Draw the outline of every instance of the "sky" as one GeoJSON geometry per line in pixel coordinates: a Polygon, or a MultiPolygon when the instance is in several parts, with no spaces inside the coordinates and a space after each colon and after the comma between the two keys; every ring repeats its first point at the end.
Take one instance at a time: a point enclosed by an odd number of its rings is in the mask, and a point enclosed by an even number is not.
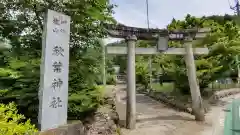
{"type": "MultiPolygon", "coordinates": [[[[233,14],[234,12],[230,9],[230,5],[234,6],[234,0],[148,0],[150,28],[166,28],[167,24],[169,24],[173,18],[180,20],[184,19],[184,17],[188,14],[199,17],[204,16],[212,15],[216,15],[233,14]]],[[[146,0],[110,0],[112,4],[116,4],[117,6],[114,10],[114,18],[119,22],[129,26],[140,27],[141,27],[147,28],[146,5],[146,0]]],[[[116,41],[116,39],[109,38],[104,41],[108,43],[116,41]]]]}

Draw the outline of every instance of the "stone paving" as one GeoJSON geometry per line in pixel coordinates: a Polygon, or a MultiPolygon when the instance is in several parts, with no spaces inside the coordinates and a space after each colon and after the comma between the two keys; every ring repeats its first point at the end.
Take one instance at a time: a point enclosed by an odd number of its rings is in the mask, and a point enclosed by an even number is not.
{"type": "MultiPolygon", "coordinates": [[[[221,99],[222,103],[215,106],[212,106],[210,111],[206,115],[206,122],[198,122],[194,121],[194,117],[192,115],[185,113],[176,111],[170,108],[159,102],[154,100],[149,97],[142,94],[136,94],[137,104],[137,122],[135,130],[128,130],[123,128],[122,131],[123,135],[150,135],[148,134],[155,135],[220,135],[223,131],[224,112],[223,110],[226,104],[230,103],[234,98],[240,98],[240,94],[221,99]]],[[[126,107],[126,92],[122,89],[126,86],[122,85],[117,87],[122,90],[117,91],[116,102],[117,100],[116,107],[118,114],[119,112],[120,122],[124,123],[126,116],[125,117],[126,107]]]]}

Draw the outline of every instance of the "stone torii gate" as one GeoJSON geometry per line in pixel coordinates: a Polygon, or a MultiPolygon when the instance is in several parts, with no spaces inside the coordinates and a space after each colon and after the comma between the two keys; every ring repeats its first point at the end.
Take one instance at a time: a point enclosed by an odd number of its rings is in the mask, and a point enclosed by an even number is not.
{"type": "Polygon", "coordinates": [[[120,55],[127,55],[127,92],[126,127],[129,129],[134,129],[136,122],[136,89],[135,66],[135,55],[149,55],[166,54],[181,55],[185,55],[185,59],[188,77],[191,92],[192,102],[192,107],[196,120],[205,121],[204,114],[204,110],[202,104],[202,100],[196,76],[196,70],[194,60],[194,54],[197,55],[208,54],[208,48],[192,48],[192,40],[204,38],[206,34],[209,30],[207,29],[190,29],[179,31],[168,31],[164,29],[146,29],[142,28],[130,27],[122,25],[107,25],[107,31],[110,36],[116,38],[124,38],[127,43],[127,47],[119,47],[109,46],[106,48],[107,54],[120,55]],[[138,39],[141,40],[157,40],[157,47],[147,48],[135,48],[135,44],[138,39]],[[177,41],[185,41],[185,48],[168,48],[168,40],[177,41]]]}

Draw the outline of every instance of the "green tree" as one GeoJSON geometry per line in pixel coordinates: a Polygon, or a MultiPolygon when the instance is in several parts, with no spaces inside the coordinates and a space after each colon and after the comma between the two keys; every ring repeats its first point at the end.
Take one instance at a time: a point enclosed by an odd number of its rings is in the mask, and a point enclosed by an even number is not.
{"type": "MultiPolygon", "coordinates": [[[[210,51],[209,55],[195,56],[195,60],[197,71],[198,80],[201,88],[203,89],[207,87],[209,83],[215,80],[224,76],[226,72],[230,71],[232,69],[236,69],[235,57],[239,52],[239,32],[239,27],[230,21],[226,21],[225,23],[221,24],[213,20],[208,19],[204,18],[198,18],[188,15],[187,15],[184,21],[179,21],[173,20],[171,24],[168,25],[168,29],[172,30],[175,29],[182,29],[193,28],[197,27],[200,28],[207,27],[211,28],[211,31],[206,38],[201,41],[197,41],[193,46],[200,47],[208,47],[210,51]]],[[[184,61],[183,57],[175,56],[167,56],[162,58],[165,60],[169,60],[175,65],[170,67],[168,63],[164,63],[165,71],[170,72],[167,74],[172,74],[176,81],[177,87],[184,93],[189,93],[189,87],[187,79],[184,61]]],[[[176,47],[177,46],[179,47],[180,44],[176,42],[170,44],[170,46],[176,47]]]]}
{"type": "MultiPolygon", "coordinates": [[[[70,56],[70,68],[69,86],[70,84],[69,93],[70,98],[79,93],[83,94],[78,101],[80,102],[69,101],[70,107],[78,106],[76,108],[81,108],[86,100],[88,100],[94,104],[96,104],[97,100],[89,100],[94,97],[88,96],[94,92],[99,93],[95,86],[101,71],[100,70],[101,67],[99,59],[101,59],[101,47],[97,39],[105,36],[103,24],[106,23],[111,23],[114,21],[112,17],[112,11],[113,5],[110,4],[108,0],[91,0],[87,1],[81,0],[77,1],[73,0],[63,1],[37,0],[0,0],[1,5],[0,12],[0,34],[2,37],[11,41],[11,50],[6,53],[1,53],[1,58],[3,58],[0,72],[1,86],[3,93],[0,99],[3,102],[16,101],[19,107],[19,111],[27,117],[36,118],[38,107],[38,95],[40,72],[41,42],[41,37],[43,29],[43,21],[46,9],[51,9],[71,16],[70,56]],[[85,92],[81,92],[83,89],[85,92]]],[[[84,113],[84,111],[95,110],[96,105],[93,107],[86,108],[84,105],[84,109],[77,112],[84,113]]],[[[69,116],[74,116],[76,111],[70,111],[74,108],[70,108],[69,116]]]]}

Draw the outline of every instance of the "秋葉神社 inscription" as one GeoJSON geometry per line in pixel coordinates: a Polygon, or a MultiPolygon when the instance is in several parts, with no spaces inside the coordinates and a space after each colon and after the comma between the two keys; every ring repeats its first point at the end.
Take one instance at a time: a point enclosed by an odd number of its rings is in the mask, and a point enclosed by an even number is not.
{"type": "Polygon", "coordinates": [[[45,25],[43,35],[43,39],[41,73],[41,77],[39,95],[39,123],[41,131],[57,127],[66,124],[67,120],[67,115],[68,93],[68,86],[69,50],[70,28],[70,17],[66,15],[50,10],[48,10],[47,16],[45,21],[45,25]]]}

